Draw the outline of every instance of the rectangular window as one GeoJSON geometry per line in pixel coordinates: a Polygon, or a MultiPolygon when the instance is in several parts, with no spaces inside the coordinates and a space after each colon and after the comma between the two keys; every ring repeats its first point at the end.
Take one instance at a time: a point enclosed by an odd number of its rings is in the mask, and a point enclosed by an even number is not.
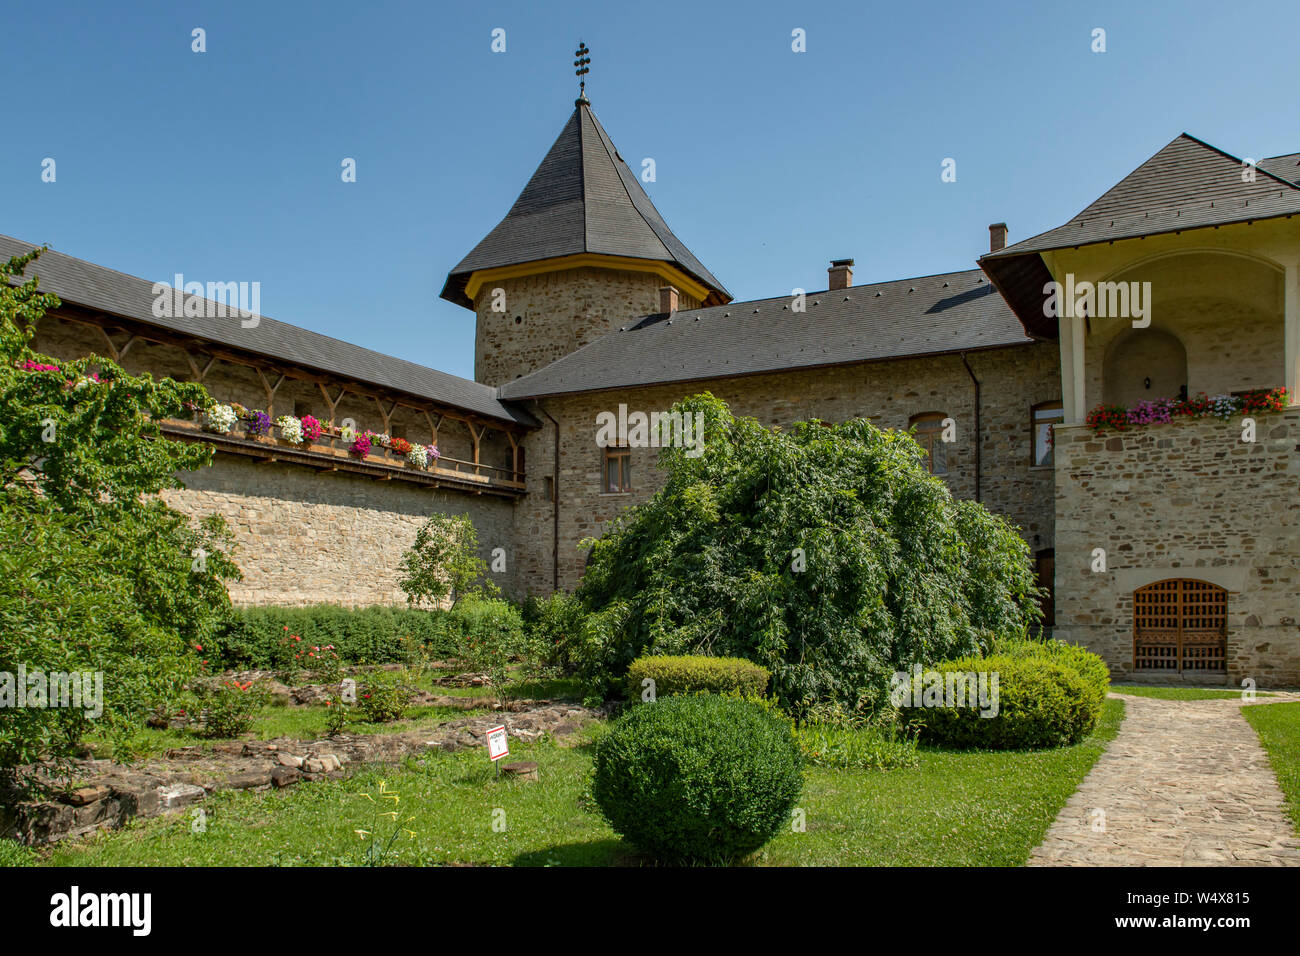
{"type": "Polygon", "coordinates": [[[1053,426],[1063,422],[1063,407],[1060,401],[1037,404],[1031,410],[1032,465],[1048,467],[1054,465],[1053,426]]]}
{"type": "Polygon", "coordinates": [[[625,493],[631,491],[630,474],[630,448],[623,446],[612,446],[604,448],[603,482],[604,493],[625,493]]]}
{"type": "Polygon", "coordinates": [[[943,439],[944,423],[947,419],[946,413],[928,413],[921,415],[913,416],[909,422],[909,427],[914,430],[914,439],[927,453],[927,460],[930,473],[940,477],[948,474],[946,450],[947,444],[943,439]]]}

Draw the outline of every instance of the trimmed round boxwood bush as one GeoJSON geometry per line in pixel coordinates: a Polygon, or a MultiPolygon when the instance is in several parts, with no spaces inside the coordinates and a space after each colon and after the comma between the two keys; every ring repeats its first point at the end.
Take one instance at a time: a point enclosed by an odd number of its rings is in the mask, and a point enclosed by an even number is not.
{"type": "MultiPolygon", "coordinates": [[[[986,672],[998,678],[996,715],[984,716],[979,706],[927,706],[903,710],[904,719],[920,730],[921,742],[945,747],[989,749],[1029,749],[1061,746],[1081,742],[1094,728],[1102,710],[1094,688],[1073,668],[1043,657],[994,654],[987,657],[970,656],[938,664],[927,673],[938,672],[947,687],[948,675],[986,672]]],[[[917,682],[924,686],[928,678],[923,674],[917,682]]]]}
{"type": "Polygon", "coordinates": [[[789,721],[752,702],[738,698],[704,695],[667,697],[647,706],[634,707],[617,721],[596,746],[593,796],[612,828],[641,851],[665,863],[726,862],[750,854],[772,839],[787,822],[802,785],[802,758],[789,721]]]}
{"type": "Polygon", "coordinates": [[[768,669],[741,658],[682,655],[678,656],[644,656],[633,661],[628,670],[627,683],[629,700],[635,701],[643,699],[646,679],[654,680],[655,697],[704,693],[760,699],[765,694],[770,678],[768,669]]]}
{"type": "Polygon", "coordinates": [[[1110,671],[1100,656],[1082,647],[1057,640],[1004,640],[997,643],[995,650],[997,654],[1020,658],[1029,657],[1050,660],[1076,671],[1088,686],[1093,695],[1096,709],[1099,715],[1110,686],[1110,671]]]}

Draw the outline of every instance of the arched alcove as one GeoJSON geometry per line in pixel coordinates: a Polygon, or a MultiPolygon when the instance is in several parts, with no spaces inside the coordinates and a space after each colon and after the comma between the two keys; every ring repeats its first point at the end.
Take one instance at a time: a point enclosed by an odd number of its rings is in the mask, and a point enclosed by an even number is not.
{"type": "Polygon", "coordinates": [[[1164,398],[1175,399],[1185,394],[1188,381],[1187,352],[1179,338],[1170,332],[1154,328],[1128,329],[1111,342],[1106,351],[1103,372],[1103,401],[1107,404],[1130,406],[1140,401],[1164,398]]]}

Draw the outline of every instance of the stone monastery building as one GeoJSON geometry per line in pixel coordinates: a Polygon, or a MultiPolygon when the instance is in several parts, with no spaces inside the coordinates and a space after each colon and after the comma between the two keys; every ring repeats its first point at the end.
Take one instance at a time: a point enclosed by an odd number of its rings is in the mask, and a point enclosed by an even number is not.
{"type": "MultiPolygon", "coordinates": [[[[218,402],[364,428],[390,437],[359,460],[337,429],[296,444],[280,433],[215,432],[198,421],[168,421],[170,435],[214,444],[216,462],[167,497],[186,513],[222,512],[237,536],[244,581],[231,588],[236,603],[399,603],[394,568],[424,518],[432,512],[469,513],[486,555],[500,548],[507,559],[497,582],[516,596],[574,587],[585,564],[579,541],[657,489],[656,448],[597,445],[596,416],[625,407],[650,413],[705,389],[767,425],[867,417],[883,428],[915,428],[934,475],[1018,525],[1053,596],[1046,609],[1057,636],[1098,650],[1115,671],[1186,680],[1300,684],[1300,341],[1300,153],[1248,164],[1184,133],[1067,223],[1009,247],[1004,224],[991,226],[990,251],[969,270],[855,287],[851,259],[832,262],[826,290],[807,293],[801,314],[790,295],[739,303],[666,225],[583,96],[506,217],[450,271],[441,295],[477,315],[475,382],[266,318],[201,317],[211,302],[186,296],[175,315],[157,316],[155,284],[50,250],[31,269],[64,304],[38,331],[35,347],[54,356],[104,355],[132,371],[202,382],[218,402]],[[1230,415],[1180,415],[1095,432],[1085,421],[1093,407],[1286,387],[1286,408],[1230,415]],[[399,439],[436,446],[441,456],[422,467],[405,459],[399,439]]],[[[0,256],[24,253],[32,244],[0,236],[0,256]]]]}

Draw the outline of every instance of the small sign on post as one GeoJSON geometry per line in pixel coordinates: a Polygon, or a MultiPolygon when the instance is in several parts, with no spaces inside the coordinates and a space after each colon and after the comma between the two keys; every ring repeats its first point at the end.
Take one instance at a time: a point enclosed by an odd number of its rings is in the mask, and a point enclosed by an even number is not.
{"type": "Polygon", "coordinates": [[[508,744],[508,737],[505,725],[502,725],[491,729],[487,733],[487,742],[490,761],[496,764],[498,776],[500,772],[500,765],[496,762],[509,755],[508,744]]]}

